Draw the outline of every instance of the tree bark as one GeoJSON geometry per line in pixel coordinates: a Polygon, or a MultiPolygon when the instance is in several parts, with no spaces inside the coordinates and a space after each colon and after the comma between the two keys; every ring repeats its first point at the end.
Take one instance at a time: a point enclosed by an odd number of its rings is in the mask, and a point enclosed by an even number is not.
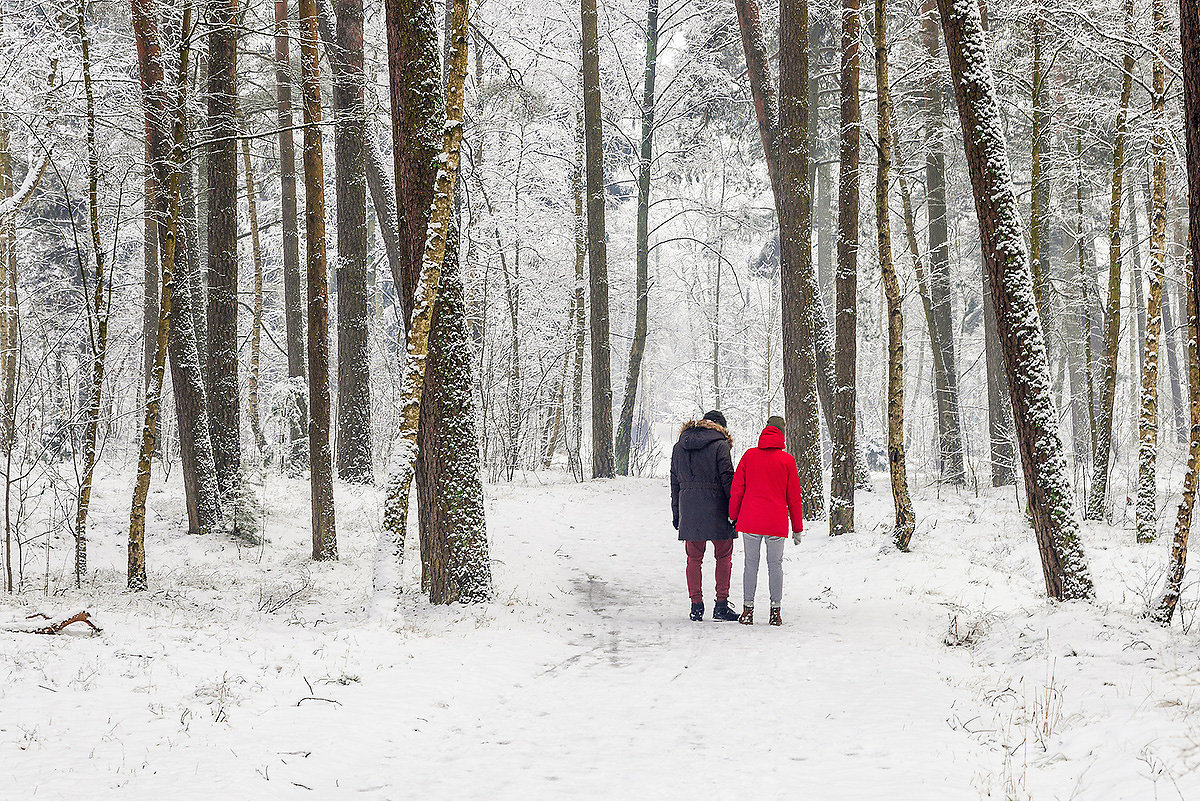
{"type": "Polygon", "coordinates": [[[1200,333],[1200,300],[1196,297],[1200,289],[1200,2],[1196,0],[1180,0],[1183,99],[1187,173],[1189,221],[1187,269],[1189,308],[1189,364],[1191,420],[1191,440],[1184,498],[1179,510],[1165,589],[1154,618],[1166,626],[1170,623],[1181,591],[1184,572],[1200,455],[1200,361],[1197,355],[1197,338],[1200,333]]]}
{"type": "Polygon", "coordinates": [[[875,208],[878,254],[887,308],[888,355],[887,372],[887,419],[888,459],[894,506],[893,541],[901,551],[908,551],[915,525],[915,516],[908,488],[904,433],[904,375],[903,296],[893,263],[889,204],[888,198],[893,145],[891,123],[893,109],[888,73],[887,0],[875,0],[874,15],[874,32],[878,158],[875,183],[875,208]]]}
{"type": "Polygon", "coordinates": [[[363,0],[334,0],[337,46],[327,49],[334,78],[335,148],[335,180],[338,248],[337,273],[337,305],[338,349],[337,466],[340,479],[369,484],[373,479],[371,435],[369,327],[367,276],[370,243],[367,237],[366,120],[363,63],[363,0]]]}
{"type": "Polygon", "coordinates": [[[653,154],[653,138],[655,119],[655,83],[658,41],[658,0],[648,0],[646,36],[646,58],[641,116],[641,136],[638,175],[638,198],[636,232],[636,305],[634,330],[630,350],[625,390],[616,436],[616,470],[619,475],[629,475],[631,438],[635,405],[647,335],[648,321],[649,220],[651,169],[653,154]]]}
{"type": "Polygon", "coordinates": [[[1049,366],[1032,285],[1032,277],[995,94],[995,82],[988,60],[978,4],[959,0],[938,0],[978,219],[984,265],[995,303],[1025,477],[1029,509],[1038,543],[1048,596],[1060,599],[1091,599],[1093,588],[1083,550],[1050,386],[1049,366]]]}
{"type": "Polygon", "coordinates": [[[1135,515],[1138,543],[1153,542],[1157,527],[1157,502],[1156,463],[1158,443],[1158,383],[1166,241],[1166,160],[1165,123],[1165,65],[1163,61],[1161,45],[1165,45],[1165,0],[1153,0],[1152,7],[1155,40],[1158,44],[1153,66],[1152,110],[1154,130],[1152,140],[1153,189],[1151,212],[1150,265],[1147,304],[1147,320],[1142,375],[1139,426],[1138,482],[1135,515]]]}
{"type": "Polygon", "coordinates": [[[209,31],[207,104],[209,141],[207,145],[208,291],[207,321],[208,347],[208,393],[211,421],[211,434],[219,488],[223,498],[236,504],[241,488],[240,410],[237,327],[238,314],[237,187],[237,50],[239,13],[237,0],[219,0],[208,6],[209,31]]]}
{"type": "Polygon", "coordinates": [[[840,154],[839,162],[838,265],[835,281],[834,422],[831,433],[833,462],[830,497],[830,534],[842,534],[854,530],[854,516],[856,407],[857,305],[857,266],[859,227],[859,173],[861,112],[859,102],[859,42],[861,26],[859,0],[843,0],[842,7],[840,154]]]}
{"type": "Polygon", "coordinates": [[[609,303],[605,225],[605,187],[596,0],[581,0],[582,69],[585,141],[588,247],[590,295],[592,417],[592,478],[609,478],[615,474],[613,446],[609,303]]]}
{"type": "MultiPolygon", "coordinates": [[[[966,481],[953,327],[953,290],[950,273],[947,208],[945,191],[944,106],[940,77],[935,70],[927,80],[923,97],[929,128],[925,168],[929,270],[928,290],[933,313],[934,328],[930,333],[932,346],[939,352],[934,358],[935,397],[938,414],[940,469],[942,476],[952,484],[960,484],[966,481]]],[[[923,8],[922,39],[926,49],[935,63],[941,59],[936,19],[932,16],[936,0],[926,0],[923,8]]]]}
{"type": "Polygon", "coordinates": [[[253,292],[250,343],[250,370],[248,386],[248,415],[260,460],[266,456],[266,442],[259,416],[259,390],[263,300],[263,266],[257,210],[256,186],[249,137],[242,137],[241,146],[250,230],[253,270],[253,292]]]}
{"type": "Polygon", "coordinates": [[[1103,519],[1107,499],[1116,387],[1120,328],[1122,267],[1121,224],[1127,118],[1132,89],[1133,53],[1133,0],[1123,0],[1126,44],[1122,67],[1123,82],[1114,141],[1111,196],[1109,219],[1109,257],[1108,298],[1106,311],[1103,353],[1101,358],[1102,372],[1095,453],[1091,487],[1085,506],[1085,518],[1092,520],[1103,519]]]}
{"type": "Polygon", "coordinates": [[[809,110],[808,105],[809,58],[807,36],[787,34],[808,29],[808,0],[785,0],[780,7],[780,85],[778,96],[772,83],[756,0],[736,0],[735,4],[759,130],[773,190],[780,233],[781,307],[786,439],[789,451],[797,458],[806,519],[820,519],[826,516],[818,406],[818,364],[823,364],[817,352],[820,294],[811,253],[812,205],[808,177],[809,110]]]}
{"type": "Polygon", "coordinates": [[[299,0],[300,27],[301,79],[304,124],[303,159],[305,190],[305,222],[308,304],[308,326],[307,349],[309,373],[309,424],[308,429],[312,523],[312,555],[314,560],[337,559],[337,548],[330,434],[329,346],[324,180],[316,0],[299,0]]]}
{"type": "Polygon", "coordinates": [[[293,382],[292,393],[294,408],[288,410],[288,457],[294,469],[301,467],[306,460],[307,399],[301,388],[306,382],[305,351],[304,292],[300,266],[295,163],[295,150],[293,132],[292,85],[288,27],[288,0],[275,0],[274,51],[275,55],[279,160],[280,165],[284,309],[285,331],[289,379],[293,382]]]}

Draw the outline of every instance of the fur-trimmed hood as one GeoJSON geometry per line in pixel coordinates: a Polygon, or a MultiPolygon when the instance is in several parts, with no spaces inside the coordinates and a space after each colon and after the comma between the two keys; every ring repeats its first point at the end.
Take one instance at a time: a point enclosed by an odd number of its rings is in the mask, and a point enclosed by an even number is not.
{"type": "Polygon", "coordinates": [[[696,420],[688,421],[681,426],[680,433],[680,442],[685,449],[694,450],[706,446],[716,439],[723,438],[732,448],[733,442],[732,437],[726,428],[713,421],[704,418],[696,420]]]}

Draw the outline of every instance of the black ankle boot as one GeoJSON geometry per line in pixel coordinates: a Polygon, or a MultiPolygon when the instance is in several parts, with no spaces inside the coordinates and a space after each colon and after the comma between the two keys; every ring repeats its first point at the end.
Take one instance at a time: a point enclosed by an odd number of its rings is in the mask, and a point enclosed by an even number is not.
{"type": "Polygon", "coordinates": [[[695,621],[702,621],[704,616],[704,602],[695,602],[691,604],[690,620],[695,621]]]}
{"type": "Polygon", "coordinates": [[[728,600],[717,600],[715,604],[713,612],[713,619],[719,621],[734,621],[738,620],[738,614],[732,609],[729,606],[728,600]]]}

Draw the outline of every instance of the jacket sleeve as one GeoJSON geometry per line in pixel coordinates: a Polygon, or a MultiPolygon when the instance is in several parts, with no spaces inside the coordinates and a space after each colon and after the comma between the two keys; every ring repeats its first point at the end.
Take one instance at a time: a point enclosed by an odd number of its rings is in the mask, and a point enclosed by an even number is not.
{"type": "Polygon", "coordinates": [[[728,442],[723,441],[718,445],[717,462],[717,469],[719,478],[719,482],[724,490],[726,497],[730,498],[735,471],[731,457],[731,449],[728,442]]]}
{"type": "Polygon", "coordinates": [[[677,471],[677,454],[678,446],[672,452],[670,475],[671,506],[673,527],[678,531],[679,525],[679,481],[677,471]]]}
{"type": "Polygon", "coordinates": [[[729,518],[736,523],[740,510],[741,503],[744,495],[746,485],[745,474],[745,456],[744,454],[733,476],[730,489],[729,510],[729,518]]]}
{"type": "Polygon", "coordinates": [[[799,532],[803,530],[802,498],[797,466],[794,461],[789,472],[787,488],[787,504],[792,524],[792,532],[799,532]]]}

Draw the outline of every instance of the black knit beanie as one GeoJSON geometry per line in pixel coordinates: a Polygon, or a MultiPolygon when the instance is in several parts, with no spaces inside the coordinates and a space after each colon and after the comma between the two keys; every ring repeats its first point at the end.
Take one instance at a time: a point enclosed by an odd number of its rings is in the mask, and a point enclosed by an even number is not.
{"type": "Polygon", "coordinates": [[[727,422],[725,416],[718,410],[711,410],[704,414],[703,419],[714,422],[724,428],[727,427],[727,422]]]}

